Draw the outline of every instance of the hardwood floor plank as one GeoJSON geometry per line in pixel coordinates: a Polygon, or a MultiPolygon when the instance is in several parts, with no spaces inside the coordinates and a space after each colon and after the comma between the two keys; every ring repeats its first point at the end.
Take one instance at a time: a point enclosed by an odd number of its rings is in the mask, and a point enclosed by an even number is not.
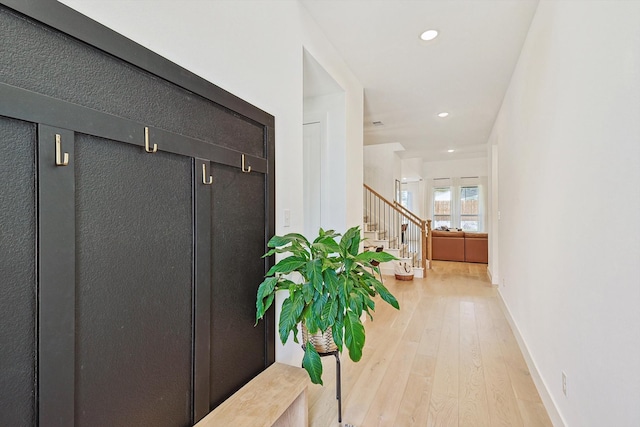
{"type": "Polygon", "coordinates": [[[426,309],[430,311],[427,320],[423,326],[423,330],[418,350],[418,354],[430,356],[435,359],[437,357],[442,327],[444,320],[444,312],[446,305],[446,300],[441,297],[432,297],[430,306],[426,309]]]}
{"type": "Polygon", "coordinates": [[[522,427],[523,423],[505,362],[499,349],[498,340],[494,330],[493,323],[486,299],[480,298],[474,298],[479,341],[485,372],[486,391],[489,408],[489,412],[492,426],[501,427],[522,427]]]}
{"type": "MultiPolygon", "coordinates": [[[[351,362],[346,352],[342,356],[343,426],[366,427],[384,426],[405,427],[422,426],[445,427],[452,426],[547,427],[551,425],[514,336],[498,302],[497,291],[489,282],[485,265],[436,261],[427,278],[404,282],[385,275],[384,283],[400,302],[401,310],[397,311],[381,301],[377,302],[373,321],[365,320],[366,343],[360,363],[351,362]]],[[[338,426],[335,390],[335,359],[323,358],[325,387],[311,386],[309,390],[309,418],[311,427],[338,426]]]]}
{"type": "Polygon", "coordinates": [[[545,408],[541,402],[533,402],[521,400],[518,400],[518,406],[522,415],[524,427],[552,427],[552,423],[545,408]]]}
{"type": "Polygon", "coordinates": [[[467,301],[460,301],[460,356],[459,413],[459,426],[490,426],[483,361],[480,350],[474,303],[467,301]]]}
{"type": "Polygon", "coordinates": [[[428,417],[429,404],[433,382],[433,374],[435,370],[435,365],[436,359],[427,355],[416,354],[411,370],[400,404],[397,417],[394,426],[405,426],[424,425],[425,421],[428,417]]]}
{"type": "Polygon", "coordinates": [[[364,420],[363,425],[374,427],[394,427],[396,422],[396,418],[407,383],[410,372],[407,367],[413,364],[416,354],[418,346],[418,342],[405,341],[398,346],[389,366],[369,408],[369,410],[364,420]]]}
{"type": "Polygon", "coordinates": [[[429,404],[435,371],[441,331],[443,322],[445,303],[442,297],[428,298],[429,304],[424,306],[424,311],[428,313],[427,319],[422,327],[423,331],[419,342],[419,346],[415,357],[401,402],[396,423],[397,426],[404,426],[423,425],[428,417],[429,404]]]}
{"type": "Polygon", "coordinates": [[[508,326],[499,326],[495,328],[496,333],[499,339],[499,344],[510,378],[515,393],[516,399],[540,403],[541,399],[532,379],[528,368],[513,334],[508,326]]]}
{"type": "Polygon", "coordinates": [[[450,297],[447,302],[440,342],[433,387],[431,395],[428,416],[426,425],[432,427],[458,425],[459,359],[459,301],[457,297],[450,297]]]}
{"type": "MultiPolygon", "coordinates": [[[[364,363],[363,369],[355,383],[351,386],[343,383],[344,389],[346,388],[347,392],[346,397],[343,393],[343,419],[347,422],[356,426],[361,424],[370,408],[372,403],[393,358],[394,352],[401,342],[401,334],[392,333],[392,329],[388,328],[382,333],[386,339],[385,344],[376,349],[374,353],[365,360],[358,363],[364,363]]],[[[345,370],[354,365],[353,363],[345,364],[345,370]]]]}

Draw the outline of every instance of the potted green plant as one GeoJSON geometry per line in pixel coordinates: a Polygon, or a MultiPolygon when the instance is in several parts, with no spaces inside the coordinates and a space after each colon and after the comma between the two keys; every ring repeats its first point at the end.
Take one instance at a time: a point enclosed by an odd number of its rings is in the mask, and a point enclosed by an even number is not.
{"type": "MultiPolygon", "coordinates": [[[[256,323],[261,319],[272,304],[277,291],[289,292],[283,303],[279,321],[279,336],[284,345],[292,332],[294,342],[298,343],[298,324],[302,324],[309,334],[322,333],[331,336],[339,352],[346,346],[351,359],[356,362],[360,360],[365,342],[365,330],[361,318],[364,311],[373,320],[372,313],[375,309],[374,297],[379,295],[382,300],[399,309],[398,301],[386,288],[381,281],[378,263],[391,261],[397,258],[385,252],[366,251],[360,252],[360,227],[352,227],[343,234],[338,244],[336,238],[341,235],[331,230],[319,229],[319,235],[312,241],[297,233],[275,236],[268,242],[269,251],[262,258],[279,253],[291,254],[277,262],[267,273],[257,292],[256,307],[256,323]]],[[[304,343],[303,367],[307,370],[313,383],[322,384],[322,365],[319,353],[311,342],[304,343]]]]}

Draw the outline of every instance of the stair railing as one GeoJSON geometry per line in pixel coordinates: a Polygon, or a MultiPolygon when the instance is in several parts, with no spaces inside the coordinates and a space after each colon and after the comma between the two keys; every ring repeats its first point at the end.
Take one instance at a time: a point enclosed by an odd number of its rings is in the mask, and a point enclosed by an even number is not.
{"type": "Polygon", "coordinates": [[[421,229],[423,230],[422,237],[422,245],[423,253],[427,258],[423,257],[422,265],[428,264],[429,269],[431,269],[432,253],[432,239],[431,230],[432,220],[430,219],[424,220],[408,209],[396,201],[394,201],[394,205],[401,210],[407,215],[412,218],[417,222],[421,222],[421,229]],[[430,262],[425,263],[426,259],[430,262]]]}
{"type": "Polygon", "coordinates": [[[411,258],[412,267],[423,267],[427,265],[429,246],[427,240],[431,234],[426,230],[430,229],[430,220],[424,221],[400,205],[390,202],[370,187],[364,184],[363,201],[365,220],[365,237],[372,234],[378,238],[367,238],[366,244],[373,246],[379,245],[375,242],[385,242],[388,248],[397,249],[401,258],[411,258]]]}

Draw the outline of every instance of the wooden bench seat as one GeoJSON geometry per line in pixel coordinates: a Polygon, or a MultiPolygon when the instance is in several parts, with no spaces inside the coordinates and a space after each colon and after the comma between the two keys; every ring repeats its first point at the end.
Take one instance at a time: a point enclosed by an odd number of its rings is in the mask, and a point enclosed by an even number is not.
{"type": "Polygon", "coordinates": [[[218,427],[222,426],[245,427],[308,427],[308,412],[307,387],[310,381],[307,373],[304,369],[279,363],[275,363],[266,369],[197,423],[194,427],[218,427]]]}

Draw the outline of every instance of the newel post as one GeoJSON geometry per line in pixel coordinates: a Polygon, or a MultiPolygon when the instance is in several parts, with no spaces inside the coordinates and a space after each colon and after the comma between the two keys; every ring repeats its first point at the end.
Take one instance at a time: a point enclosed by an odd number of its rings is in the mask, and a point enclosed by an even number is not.
{"type": "Polygon", "coordinates": [[[429,269],[433,268],[432,267],[432,233],[431,226],[432,222],[431,218],[426,220],[427,228],[427,258],[429,262],[429,269]]]}

